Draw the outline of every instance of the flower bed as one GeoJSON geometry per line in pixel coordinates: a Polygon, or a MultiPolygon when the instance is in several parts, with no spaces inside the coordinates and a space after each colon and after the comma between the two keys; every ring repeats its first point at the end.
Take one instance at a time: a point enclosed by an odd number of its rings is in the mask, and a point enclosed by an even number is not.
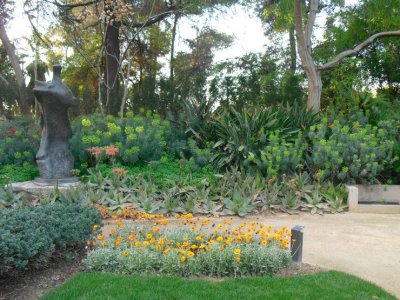
{"type": "MultiPolygon", "coordinates": [[[[111,228],[109,237],[98,233],[97,239],[89,242],[94,248],[88,255],[84,262],[86,269],[92,271],[110,272],[121,274],[161,274],[179,276],[211,276],[220,277],[229,276],[233,277],[263,275],[271,275],[290,264],[291,259],[288,247],[290,238],[290,233],[286,227],[275,229],[257,222],[248,223],[244,222],[234,227],[228,219],[221,225],[212,224],[208,218],[193,218],[191,214],[178,216],[178,228],[174,229],[169,228],[168,221],[161,216],[155,217],[148,215],[150,220],[144,222],[139,226],[131,227],[125,226],[122,220],[117,220],[117,227],[111,228]]],[[[99,227],[92,228],[97,231],[99,227]]]]}

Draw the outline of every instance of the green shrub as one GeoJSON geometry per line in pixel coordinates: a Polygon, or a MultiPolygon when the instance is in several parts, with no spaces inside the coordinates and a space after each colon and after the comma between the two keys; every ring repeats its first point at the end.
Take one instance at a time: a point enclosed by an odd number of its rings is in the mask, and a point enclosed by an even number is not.
{"type": "Polygon", "coordinates": [[[0,188],[7,184],[11,182],[18,182],[31,180],[38,176],[39,174],[38,169],[31,164],[27,162],[23,162],[22,166],[18,165],[9,165],[1,166],[0,164],[0,188]]]}
{"type": "Polygon", "coordinates": [[[329,123],[327,118],[323,118],[322,122],[316,126],[312,126],[309,136],[312,142],[311,152],[308,158],[308,166],[317,179],[323,180],[328,179],[336,182],[353,183],[369,183],[377,180],[379,175],[388,167],[392,160],[392,151],[394,142],[387,139],[388,135],[387,130],[369,124],[362,126],[358,121],[348,125],[338,120],[329,123]]]}
{"type": "Polygon", "coordinates": [[[271,133],[268,138],[269,142],[265,149],[260,151],[260,157],[256,157],[254,153],[250,153],[247,159],[255,164],[256,169],[269,178],[274,178],[283,174],[293,174],[297,169],[301,167],[304,152],[306,148],[306,144],[303,141],[302,134],[300,131],[294,142],[288,142],[283,138],[280,137],[279,130],[274,133],[271,133]]]}
{"type": "Polygon", "coordinates": [[[130,165],[140,162],[157,161],[170,150],[175,152],[176,145],[179,144],[172,136],[173,127],[169,121],[162,120],[159,115],[153,115],[149,113],[144,116],[138,115],[136,116],[129,112],[125,118],[119,119],[112,116],[103,117],[99,115],[91,115],[77,120],[72,123],[73,131],[73,135],[70,141],[71,149],[78,165],[83,164],[82,168],[86,168],[90,159],[86,149],[93,147],[102,147],[111,145],[115,145],[119,150],[118,154],[115,158],[115,161],[130,165]],[[168,144],[174,143],[173,150],[168,144]]]}
{"type": "Polygon", "coordinates": [[[27,207],[15,209],[0,209],[0,274],[4,274],[15,270],[25,270],[29,268],[39,268],[45,266],[51,256],[59,252],[64,253],[68,251],[76,251],[84,247],[86,241],[91,235],[93,225],[101,223],[99,212],[95,208],[91,208],[77,204],[57,203],[53,205],[46,205],[35,207],[27,207]]]}
{"type": "Polygon", "coordinates": [[[17,165],[21,165],[25,162],[32,163],[34,162],[36,153],[39,147],[40,137],[40,128],[37,121],[20,119],[4,122],[0,122],[0,166],[10,164],[17,165]]]}

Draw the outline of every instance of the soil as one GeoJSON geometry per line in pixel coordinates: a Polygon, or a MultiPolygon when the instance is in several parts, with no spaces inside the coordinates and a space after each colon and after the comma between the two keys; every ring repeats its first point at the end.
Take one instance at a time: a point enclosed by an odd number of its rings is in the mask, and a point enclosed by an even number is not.
{"type": "Polygon", "coordinates": [[[52,289],[63,283],[66,280],[78,273],[81,269],[81,258],[68,262],[64,260],[53,261],[49,264],[46,269],[28,271],[20,274],[4,278],[0,277],[0,300],[25,300],[38,299],[52,289]]]}

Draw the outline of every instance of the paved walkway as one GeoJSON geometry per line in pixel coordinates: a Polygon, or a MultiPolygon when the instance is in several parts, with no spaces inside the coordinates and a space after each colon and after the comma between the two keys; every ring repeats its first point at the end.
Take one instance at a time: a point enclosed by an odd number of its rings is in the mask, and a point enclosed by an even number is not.
{"type": "MultiPolygon", "coordinates": [[[[324,268],[341,271],[352,274],[374,283],[390,292],[400,299],[400,215],[367,214],[345,213],[334,215],[326,215],[322,216],[306,214],[294,215],[283,214],[246,217],[246,221],[259,220],[267,225],[292,227],[296,225],[305,226],[304,235],[303,262],[316,265],[324,268]]],[[[234,218],[234,222],[242,222],[244,219],[234,218]]]]}

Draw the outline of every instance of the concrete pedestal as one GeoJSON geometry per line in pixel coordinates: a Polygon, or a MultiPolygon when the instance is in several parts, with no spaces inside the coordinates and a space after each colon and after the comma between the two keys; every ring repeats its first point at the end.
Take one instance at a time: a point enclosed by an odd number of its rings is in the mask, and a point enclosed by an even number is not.
{"type": "Polygon", "coordinates": [[[56,187],[61,191],[67,190],[67,189],[79,187],[82,184],[78,181],[79,182],[59,182],[58,184],[52,185],[46,185],[42,183],[39,184],[34,181],[26,181],[24,182],[12,183],[7,186],[10,186],[14,192],[24,192],[29,194],[36,195],[53,192],[56,187]]]}

